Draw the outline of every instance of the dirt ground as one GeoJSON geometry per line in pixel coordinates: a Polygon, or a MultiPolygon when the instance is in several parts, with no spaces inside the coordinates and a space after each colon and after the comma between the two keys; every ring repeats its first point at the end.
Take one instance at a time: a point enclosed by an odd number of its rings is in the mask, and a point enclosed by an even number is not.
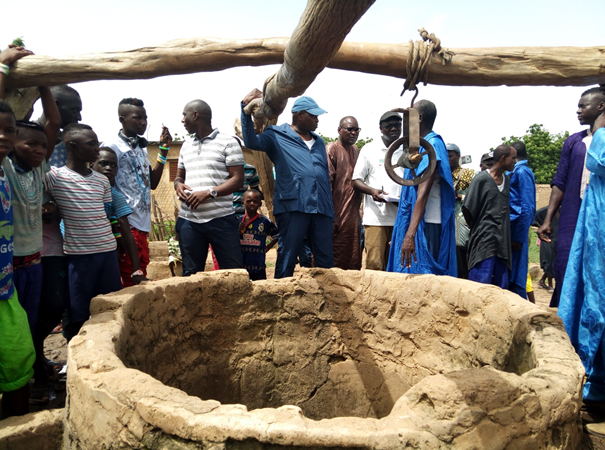
{"type": "MultiPolygon", "coordinates": [[[[45,346],[45,354],[48,359],[60,363],[65,363],[67,356],[67,348],[65,340],[61,334],[53,334],[46,339],[45,346]]],[[[31,411],[38,411],[42,409],[61,408],[65,406],[65,392],[60,383],[55,383],[54,387],[51,391],[51,400],[47,405],[30,407],[31,411]]],[[[534,282],[534,292],[537,305],[555,312],[557,310],[549,307],[551,292],[539,287],[536,279],[534,282]]],[[[585,433],[582,443],[582,449],[587,450],[591,449],[598,450],[605,450],[605,439],[596,438],[585,433]]],[[[268,279],[273,279],[277,252],[273,248],[267,255],[267,275],[268,279]]],[[[211,267],[212,261],[210,255],[207,264],[211,267]]]]}

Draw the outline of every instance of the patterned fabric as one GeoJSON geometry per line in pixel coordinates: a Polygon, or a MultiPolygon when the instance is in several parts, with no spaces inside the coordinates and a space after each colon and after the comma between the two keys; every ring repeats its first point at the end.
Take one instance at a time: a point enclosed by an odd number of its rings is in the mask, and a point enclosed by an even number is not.
{"type": "MultiPolygon", "coordinates": [[[[196,137],[186,139],[182,146],[179,157],[178,164],[178,169],[185,169],[185,184],[195,191],[202,191],[211,189],[223,183],[229,179],[228,167],[243,166],[244,160],[241,147],[237,140],[231,136],[220,133],[218,129],[214,129],[212,133],[200,140],[196,137]]],[[[214,199],[210,198],[194,210],[192,210],[182,202],[178,217],[198,223],[206,223],[213,219],[227,216],[234,213],[233,204],[233,194],[215,197],[214,199]]]]}
{"type": "Polygon", "coordinates": [[[65,166],[59,169],[53,168],[46,175],[46,188],[53,196],[58,207],[65,226],[64,247],[65,253],[69,255],[78,255],[113,251],[116,247],[116,242],[111,230],[110,224],[105,212],[104,203],[112,202],[111,187],[106,177],[93,171],[85,176],[78,174],[65,166]]]}
{"type": "MultiPolygon", "coordinates": [[[[121,137],[121,133],[117,133],[114,137],[106,141],[101,146],[111,147],[118,156],[118,171],[115,181],[115,188],[126,197],[126,200],[132,211],[129,217],[129,222],[131,226],[145,232],[149,232],[151,227],[151,201],[150,178],[150,168],[149,157],[146,149],[139,146],[133,149],[130,144],[121,137]]],[[[136,143],[140,143],[138,139],[136,143]]]]}
{"type": "MultiPolygon", "coordinates": [[[[452,173],[454,188],[457,194],[464,196],[466,193],[470,185],[472,179],[475,175],[475,171],[472,169],[464,169],[459,166],[452,173]]],[[[455,203],[455,211],[457,217],[461,210],[462,204],[462,200],[457,199],[455,203]]]]}
{"type": "Polygon", "coordinates": [[[14,290],[13,275],[13,219],[12,198],[11,185],[6,177],[0,177],[0,198],[2,205],[0,212],[0,301],[10,299],[13,295],[14,290]]]}
{"type": "Polygon", "coordinates": [[[50,170],[48,163],[44,160],[41,165],[26,172],[15,164],[9,156],[3,160],[2,166],[13,189],[14,252],[15,256],[27,256],[42,251],[43,245],[43,226],[41,209],[44,174],[50,170]]]}
{"type": "Polygon", "coordinates": [[[62,140],[60,143],[56,145],[52,154],[49,160],[49,166],[54,167],[60,168],[66,165],[67,157],[67,153],[65,144],[62,140]]]}
{"type": "Polygon", "coordinates": [[[244,163],[244,184],[242,188],[238,190],[233,193],[233,206],[237,215],[241,215],[245,214],[245,209],[243,203],[243,196],[246,191],[250,188],[258,188],[260,184],[258,173],[255,167],[249,164],[244,163]]]}
{"type": "MultiPolygon", "coordinates": [[[[243,261],[244,266],[249,273],[259,273],[265,271],[266,247],[266,241],[267,237],[277,237],[277,228],[274,223],[264,216],[260,215],[246,227],[240,241],[241,245],[243,261]]],[[[244,216],[241,221],[245,222],[247,218],[244,216]]]]}

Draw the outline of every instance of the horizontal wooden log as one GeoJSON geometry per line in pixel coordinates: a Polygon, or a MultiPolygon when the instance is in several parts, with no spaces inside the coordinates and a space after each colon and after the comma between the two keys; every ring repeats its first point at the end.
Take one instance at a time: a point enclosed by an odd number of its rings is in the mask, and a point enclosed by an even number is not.
{"type": "MultiPolygon", "coordinates": [[[[156,47],[149,47],[123,52],[113,52],[61,57],[35,55],[22,59],[11,72],[7,81],[8,87],[22,87],[64,84],[95,80],[144,79],[176,74],[217,71],[240,66],[259,66],[282,63],[288,38],[237,40],[209,38],[197,38],[171,41],[156,47]]],[[[429,65],[429,83],[454,86],[540,85],[563,86],[586,86],[605,82],[605,46],[597,47],[515,47],[447,49],[455,53],[452,62],[442,66],[440,57],[434,55],[429,65]]],[[[404,78],[409,44],[344,43],[327,66],[332,68],[404,78]]]]}

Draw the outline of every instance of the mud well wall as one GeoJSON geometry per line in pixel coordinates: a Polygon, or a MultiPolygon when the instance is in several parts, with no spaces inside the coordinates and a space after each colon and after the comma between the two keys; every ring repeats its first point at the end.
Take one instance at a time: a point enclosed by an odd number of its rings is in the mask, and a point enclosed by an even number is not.
{"type": "Polygon", "coordinates": [[[490,295],[501,296],[503,291],[488,288],[477,291],[475,284],[428,276],[410,277],[375,275],[338,271],[334,270],[293,281],[272,281],[253,283],[233,274],[226,284],[224,279],[207,277],[195,283],[176,283],[167,286],[153,298],[126,304],[122,311],[124,324],[117,348],[118,355],[128,367],[146,372],[163,383],[204,399],[214,399],[224,404],[241,403],[252,409],[292,404],[301,407],[306,417],[314,419],[348,416],[381,418],[389,414],[396,400],[425,376],[488,365],[501,370],[531,369],[526,352],[510,350],[525,337],[515,335],[518,324],[513,323],[505,302],[490,301],[490,295]]]}

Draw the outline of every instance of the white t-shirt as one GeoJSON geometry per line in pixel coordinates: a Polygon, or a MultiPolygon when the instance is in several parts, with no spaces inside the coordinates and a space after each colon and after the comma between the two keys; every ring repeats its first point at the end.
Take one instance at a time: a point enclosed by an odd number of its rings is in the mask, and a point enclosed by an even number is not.
{"type": "Polygon", "coordinates": [[[434,181],[429,192],[429,196],[426,203],[424,219],[426,223],[441,224],[441,193],[440,184],[441,178],[437,170],[436,172],[434,181]]]}
{"type": "MultiPolygon", "coordinates": [[[[359,179],[363,181],[369,186],[375,189],[382,189],[388,193],[389,197],[400,197],[401,191],[401,186],[392,180],[388,175],[384,165],[384,161],[387,151],[381,138],[370,143],[365,145],[360,152],[353,174],[353,180],[359,179]]],[[[397,213],[397,206],[393,203],[375,202],[370,195],[364,195],[364,207],[363,224],[370,226],[393,226],[397,213]]],[[[401,146],[393,155],[392,162],[395,164],[402,152],[401,146]]],[[[394,170],[403,178],[403,169],[397,168],[394,170]]]]}

